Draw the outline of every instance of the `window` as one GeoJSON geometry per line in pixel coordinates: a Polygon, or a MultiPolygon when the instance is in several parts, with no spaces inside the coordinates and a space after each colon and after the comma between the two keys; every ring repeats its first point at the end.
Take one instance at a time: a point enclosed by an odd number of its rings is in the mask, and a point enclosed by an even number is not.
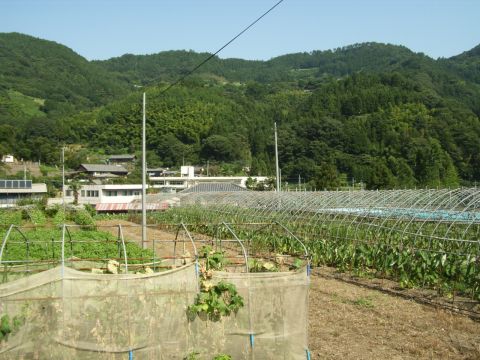
{"type": "Polygon", "coordinates": [[[73,191],[71,190],[66,190],[66,196],[68,197],[73,196],[73,191]]]}
{"type": "Polygon", "coordinates": [[[184,181],[171,180],[169,183],[171,185],[184,185],[184,181]]]}
{"type": "Polygon", "coordinates": [[[85,197],[85,190],[81,190],[81,197],[85,197]]]}
{"type": "Polygon", "coordinates": [[[86,192],[86,196],[89,197],[98,197],[99,195],[99,191],[97,190],[87,190],[86,192]]]}

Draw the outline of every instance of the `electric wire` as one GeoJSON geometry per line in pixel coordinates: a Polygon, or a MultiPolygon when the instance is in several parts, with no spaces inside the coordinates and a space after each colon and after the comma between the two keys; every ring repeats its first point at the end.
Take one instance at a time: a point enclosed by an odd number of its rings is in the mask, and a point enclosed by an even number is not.
{"type": "Polygon", "coordinates": [[[179,79],[165,88],[160,94],[164,94],[172,88],[185,80],[189,76],[209,61],[219,53],[247,31],[272,11],[285,0],[280,0],[255,20],[246,27],[240,32],[221,47],[214,53],[210,55],[179,79]]]}

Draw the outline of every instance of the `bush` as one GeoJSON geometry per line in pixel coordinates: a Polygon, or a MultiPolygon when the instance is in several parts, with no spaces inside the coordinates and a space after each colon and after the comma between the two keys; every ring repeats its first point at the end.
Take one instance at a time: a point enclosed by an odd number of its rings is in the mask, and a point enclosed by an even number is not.
{"type": "Polygon", "coordinates": [[[88,211],[84,210],[77,210],[74,215],[73,220],[77,225],[94,225],[94,221],[92,217],[88,211]]]}
{"type": "Polygon", "coordinates": [[[63,209],[58,209],[58,210],[54,217],[53,218],[53,223],[56,225],[61,225],[65,223],[66,221],[66,214],[63,209]]]}
{"type": "Polygon", "coordinates": [[[58,212],[59,211],[59,207],[60,206],[57,205],[53,206],[45,208],[45,215],[50,218],[54,218],[58,212]]]}
{"type": "Polygon", "coordinates": [[[85,210],[89,213],[92,218],[96,215],[96,211],[95,206],[94,206],[90,204],[85,204],[84,206],[85,210]]]}
{"type": "Polygon", "coordinates": [[[16,225],[21,225],[22,221],[22,212],[20,211],[4,210],[0,210],[0,226],[3,227],[8,227],[13,224],[16,225]]]}
{"type": "Polygon", "coordinates": [[[30,207],[22,210],[21,214],[22,218],[23,219],[30,222],[35,225],[44,225],[46,222],[46,218],[44,212],[35,207],[30,207]]]}

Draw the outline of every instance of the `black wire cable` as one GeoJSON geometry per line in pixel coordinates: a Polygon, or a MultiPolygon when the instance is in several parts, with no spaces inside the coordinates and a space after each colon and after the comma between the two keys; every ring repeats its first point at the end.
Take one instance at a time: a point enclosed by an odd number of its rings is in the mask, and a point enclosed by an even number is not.
{"type": "Polygon", "coordinates": [[[166,92],[173,87],[182,82],[189,76],[214,57],[243,34],[247,31],[268,14],[285,0],[280,0],[249,25],[215,52],[209,56],[186,74],[176,81],[168,86],[168,87],[159,93],[162,94],[166,92]]]}

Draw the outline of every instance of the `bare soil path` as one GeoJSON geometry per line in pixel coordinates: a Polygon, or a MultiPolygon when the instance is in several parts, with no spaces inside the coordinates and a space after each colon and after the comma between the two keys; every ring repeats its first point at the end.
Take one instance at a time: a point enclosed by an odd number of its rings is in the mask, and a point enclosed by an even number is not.
{"type": "MultiPolygon", "coordinates": [[[[313,359],[366,359],[386,359],[390,360],[411,359],[459,359],[480,360],[480,323],[463,316],[378,291],[369,289],[327,277],[331,270],[317,268],[312,272],[309,300],[309,345],[313,359]]],[[[141,229],[133,223],[120,221],[124,226],[124,235],[127,239],[141,242],[141,229]]],[[[172,239],[172,234],[161,230],[152,230],[151,235],[160,240],[172,239]]],[[[99,225],[117,225],[119,220],[99,221],[99,225]]],[[[169,249],[166,243],[155,246],[165,246],[164,251],[169,249]]]]}
{"type": "Polygon", "coordinates": [[[314,270],[310,287],[309,318],[309,342],[313,359],[480,359],[480,323],[458,314],[424,305],[408,300],[361,287],[341,281],[322,277],[322,268],[314,270]]]}

